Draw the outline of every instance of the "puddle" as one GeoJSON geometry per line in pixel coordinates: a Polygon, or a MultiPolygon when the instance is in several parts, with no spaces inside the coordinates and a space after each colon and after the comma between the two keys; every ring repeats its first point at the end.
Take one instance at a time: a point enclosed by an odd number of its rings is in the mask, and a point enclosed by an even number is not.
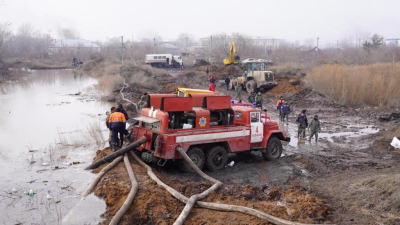
{"type": "Polygon", "coordinates": [[[78,222],[70,218],[66,220],[66,224],[83,224],[87,221],[91,224],[101,221],[100,214],[104,212],[105,203],[93,196],[88,198],[88,202],[80,202],[80,198],[95,175],[83,169],[92,161],[96,151],[100,148],[92,136],[96,136],[100,139],[99,143],[105,141],[109,133],[104,125],[105,113],[111,107],[109,103],[98,101],[95,96],[100,95],[93,86],[97,84],[96,79],[81,74],[77,74],[70,70],[50,70],[48,71],[35,71],[33,76],[28,79],[18,82],[1,84],[0,103],[0,161],[2,172],[0,176],[0,224],[62,224],[67,214],[77,218],[83,218],[78,222]],[[31,188],[34,192],[33,197],[27,194],[31,188]],[[81,204],[91,210],[81,210],[81,204]],[[83,164],[69,165],[73,162],[79,162],[83,164]],[[9,193],[14,189],[16,193],[9,193]]]}
{"type": "MultiPolygon", "coordinates": [[[[289,124],[284,123],[280,122],[280,128],[290,135],[291,141],[285,146],[291,149],[297,151],[316,151],[323,150],[326,145],[330,143],[339,144],[347,144],[352,141],[352,139],[366,135],[377,133],[380,131],[374,125],[366,124],[361,124],[359,123],[353,124],[345,120],[341,121],[337,121],[333,126],[331,123],[324,124],[325,121],[321,121],[322,123],[322,132],[319,133],[319,141],[317,144],[314,137],[310,143],[308,140],[311,131],[306,130],[306,140],[299,140],[297,137],[297,126],[294,122],[290,121],[289,124]]],[[[289,155],[290,155],[290,152],[285,152],[289,155]]]]}

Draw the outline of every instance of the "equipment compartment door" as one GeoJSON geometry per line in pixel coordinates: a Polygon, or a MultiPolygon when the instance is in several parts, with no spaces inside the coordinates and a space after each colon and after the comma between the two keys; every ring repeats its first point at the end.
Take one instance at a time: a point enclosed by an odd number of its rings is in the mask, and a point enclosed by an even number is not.
{"type": "Polygon", "coordinates": [[[260,112],[252,112],[250,113],[251,121],[251,143],[255,143],[262,142],[263,138],[263,124],[260,119],[260,112]]]}

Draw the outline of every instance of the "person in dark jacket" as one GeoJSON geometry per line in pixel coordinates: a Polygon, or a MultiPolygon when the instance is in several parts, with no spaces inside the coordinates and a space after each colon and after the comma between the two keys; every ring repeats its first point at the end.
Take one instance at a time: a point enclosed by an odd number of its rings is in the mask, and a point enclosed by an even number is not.
{"type": "Polygon", "coordinates": [[[209,74],[209,68],[207,66],[206,73],[208,77],[209,74]]]}
{"type": "Polygon", "coordinates": [[[285,101],[284,97],[282,95],[279,100],[278,100],[276,104],[277,110],[279,113],[279,117],[281,118],[282,116],[281,111],[282,113],[281,108],[281,107],[285,101]]]}
{"type": "Polygon", "coordinates": [[[210,83],[215,83],[216,79],[212,74],[209,78],[210,83]]]}
{"type": "Polygon", "coordinates": [[[318,135],[319,131],[321,131],[320,121],[318,119],[318,115],[315,115],[313,120],[311,122],[308,128],[309,131],[311,128],[311,133],[309,139],[310,142],[312,138],[315,134],[315,140],[317,143],[318,139],[318,135]]]}
{"type": "Polygon", "coordinates": [[[123,108],[122,104],[119,104],[118,107],[119,108],[121,109],[121,113],[123,113],[125,117],[126,120],[129,120],[129,117],[127,111],[123,108]]]}
{"type": "Polygon", "coordinates": [[[225,82],[226,86],[226,90],[229,90],[230,78],[228,77],[226,77],[225,82]]]}
{"type": "Polygon", "coordinates": [[[288,123],[288,119],[290,112],[290,105],[286,102],[284,102],[281,106],[281,121],[283,121],[284,123],[286,117],[287,125],[288,123]]]}
{"type": "Polygon", "coordinates": [[[306,110],[302,110],[301,114],[298,115],[296,122],[298,125],[298,139],[303,138],[301,139],[305,139],[305,132],[308,126],[308,121],[306,115],[306,110]]]}
{"type": "Polygon", "coordinates": [[[126,120],[124,114],[122,113],[120,108],[117,108],[116,111],[111,114],[109,120],[109,126],[112,132],[111,150],[115,151],[119,143],[118,136],[118,134],[120,134],[121,140],[121,147],[123,143],[123,135],[125,131],[126,125],[126,120]]]}
{"type": "Polygon", "coordinates": [[[247,100],[251,103],[254,103],[255,101],[256,95],[254,91],[250,91],[252,92],[250,93],[247,100]]]}

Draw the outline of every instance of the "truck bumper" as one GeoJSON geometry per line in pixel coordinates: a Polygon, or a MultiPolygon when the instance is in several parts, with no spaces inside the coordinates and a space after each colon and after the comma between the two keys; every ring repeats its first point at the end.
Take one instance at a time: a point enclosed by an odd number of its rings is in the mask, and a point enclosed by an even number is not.
{"type": "Polygon", "coordinates": [[[287,137],[286,136],[285,141],[290,142],[291,138],[289,137],[287,137]]]}

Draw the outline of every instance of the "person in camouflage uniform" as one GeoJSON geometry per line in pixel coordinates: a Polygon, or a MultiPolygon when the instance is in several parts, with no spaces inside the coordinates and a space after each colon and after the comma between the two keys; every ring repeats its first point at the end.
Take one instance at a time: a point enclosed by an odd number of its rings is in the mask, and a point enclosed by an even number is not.
{"type": "Polygon", "coordinates": [[[315,115],[313,120],[311,122],[308,128],[309,131],[311,128],[311,133],[309,139],[310,142],[312,138],[315,134],[315,140],[317,143],[318,139],[318,132],[321,131],[320,122],[318,119],[318,115],[315,115]]]}
{"type": "Polygon", "coordinates": [[[296,122],[298,125],[298,138],[299,140],[301,136],[302,139],[305,139],[305,132],[308,126],[308,121],[306,115],[306,110],[302,110],[301,114],[298,115],[296,122]]]}
{"type": "Polygon", "coordinates": [[[257,96],[255,97],[256,107],[260,108],[261,109],[262,109],[262,105],[263,99],[261,93],[262,92],[258,92],[257,96]]]}
{"type": "Polygon", "coordinates": [[[107,117],[106,120],[106,125],[109,130],[109,137],[108,142],[109,140],[109,144],[111,147],[111,134],[112,134],[109,124],[109,119],[111,114],[116,111],[116,107],[113,106],[113,108],[112,106],[110,112],[106,112],[107,117]]]}
{"type": "Polygon", "coordinates": [[[138,103],[138,111],[142,111],[140,110],[147,105],[147,98],[148,94],[146,91],[141,97],[140,101],[138,103]]]}
{"type": "Polygon", "coordinates": [[[241,96],[242,90],[243,89],[242,84],[238,84],[236,87],[236,94],[237,92],[235,99],[240,100],[241,100],[241,96]]]}

